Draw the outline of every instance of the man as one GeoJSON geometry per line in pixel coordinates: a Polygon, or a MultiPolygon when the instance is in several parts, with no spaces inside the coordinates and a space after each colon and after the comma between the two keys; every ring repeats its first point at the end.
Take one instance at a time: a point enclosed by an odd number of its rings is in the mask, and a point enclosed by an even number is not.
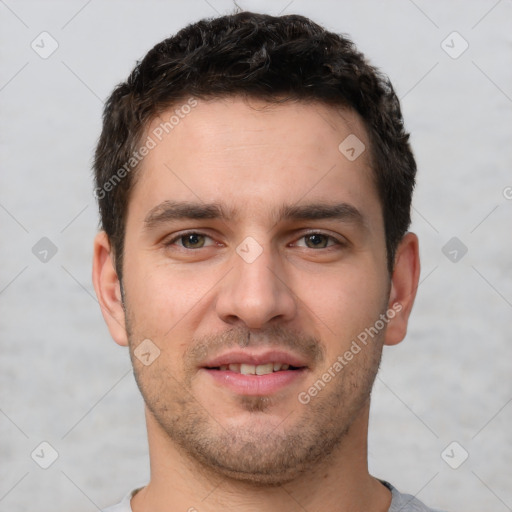
{"type": "Polygon", "coordinates": [[[369,475],[367,463],[367,432],[371,389],[378,369],[383,346],[397,344],[404,338],[419,279],[418,237],[407,232],[416,168],[398,102],[390,83],[362,57],[348,39],[328,32],[302,16],[275,17],[243,12],[193,24],[153,48],[108,100],[94,164],[102,228],[95,241],[93,280],[104,318],[116,343],[129,347],[136,380],[145,401],[152,478],[146,487],[132,492],[109,512],[240,511],[428,511],[418,500],[369,475]]]}

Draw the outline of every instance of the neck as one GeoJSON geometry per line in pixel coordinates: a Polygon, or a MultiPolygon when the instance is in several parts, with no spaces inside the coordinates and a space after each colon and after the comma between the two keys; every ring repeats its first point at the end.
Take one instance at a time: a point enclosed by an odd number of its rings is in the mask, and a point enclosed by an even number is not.
{"type": "Polygon", "coordinates": [[[377,512],[388,510],[391,499],[390,491],[368,473],[367,460],[367,438],[369,403],[355,419],[342,441],[328,457],[294,480],[283,485],[267,486],[226,478],[201,465],[186,454],[169,439],[150,413],[146,411],[151,466],[151,479],[149,484],[132,498],[132,508],[134,512],[170,512],[176,510],[206,512],[216,512],[220,510],[235,510],[239,512],[251,512],[264,510],[268,512],[291,512],[300,509],[308,510],[359,511],[373,510],[377,512]]]}

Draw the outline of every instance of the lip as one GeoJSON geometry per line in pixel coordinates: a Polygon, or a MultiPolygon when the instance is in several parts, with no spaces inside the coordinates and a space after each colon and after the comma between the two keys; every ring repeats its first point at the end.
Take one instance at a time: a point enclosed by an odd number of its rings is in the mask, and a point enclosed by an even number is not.
{"type": "Polygon", "coordinates": [[[254,396],[268,396],[295,384],[304,377],[308,370],[308,365],[302,358],[287,351],[274,349],[261,351],[247,350],[235,350],[221,354],[209,360],[199,368],[199,373],[207,375],[217,384],[239,395],[254,396]],[[295,369],[283,370],[263,375],[246,375],[228,370],[215,369],[221,366],[238,363],[243,364],[258,365],[271,363],[287,364],[295,369]]]}
{"type": "Polygon", "coordinates": [[[288,364],[293,367],[300,368],[307,367],[307,363],[299,357],[286,351],[280,350],[267,350],[259,352],[242,350],[228,352],[217,356],[201,365],[202,368],[209,369],[236,363],[256,365],[266,364],[271,362],[275,363],[288,364]]]}
{"type": "Polygon", "coordinates": [[[228,370],[216,370],[205,368],[201,368],[199,373],[205,373],[219,385],[227,388],[236,394],[250,396],[265,396],[272,395],[296,383],[303,378],[307,371],[306,368],[302,368],[294,370],[283,370],[263,375],[246,375],[228,370]]]}

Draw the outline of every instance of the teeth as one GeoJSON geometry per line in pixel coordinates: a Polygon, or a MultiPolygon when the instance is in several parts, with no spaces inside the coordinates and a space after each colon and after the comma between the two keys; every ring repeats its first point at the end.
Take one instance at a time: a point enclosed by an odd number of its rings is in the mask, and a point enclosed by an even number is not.
{"type": "Polygon", "coordinates": [[[220,365],[219,368],[222,371],[226,371],[228,370],[236,373],[240,373],[244,375],[264,375],[279,371],[284,371],[288,370],[290,366],[289,364],[275,363],[270,362],[265,364],[257,365],[246,364],[232,363],[228,365],[220,365]]]}
{"type": "Polygon", "coordinates": [[[255,371],[256,375],[264,375],[268,374],[273,373],[273,363],[267,363],[269,364],[264,364],[256,366],[255,371]]]}
{"type": "Polygon", "coordinates": [[[256,367],[255,365],[245,364],[241,364],[240,367],[240,373],[244,375],[254,375],[256,372],[256,367]]]}

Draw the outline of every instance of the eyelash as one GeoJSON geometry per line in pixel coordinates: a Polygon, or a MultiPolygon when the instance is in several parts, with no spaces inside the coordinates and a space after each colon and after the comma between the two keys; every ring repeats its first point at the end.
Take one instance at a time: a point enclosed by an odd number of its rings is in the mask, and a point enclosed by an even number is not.
{"type": "MultiPolygon", "coordinates": [[[[319,249],[324,249],[324,250],[334,246],[338,246],[343,247],[347,246],[347,243],[337,238],[332,235],[327,234],[320,231],[310,231],[300,236],[297,240],[301,240],[308,236],[316,235],[320,235],[328,238],[329,241],[333,241],[334,243],[325,247],[319,249]]],[[[164,242],[164,247],[169,247],[175,244],[176,242],[189,235],[199,235],[214,240],[210,236],[206,234],[199,231],[190,230],[192,231],[181,232],[168,241],[164,242]]],[[[196,251],[205,247],[201,247],[196,249],[190,249],[180,245],[180,249],[188,251],[196,251]]],[[[308,249],[319,250],[308,247],[303,247],[308,249]]]]}

